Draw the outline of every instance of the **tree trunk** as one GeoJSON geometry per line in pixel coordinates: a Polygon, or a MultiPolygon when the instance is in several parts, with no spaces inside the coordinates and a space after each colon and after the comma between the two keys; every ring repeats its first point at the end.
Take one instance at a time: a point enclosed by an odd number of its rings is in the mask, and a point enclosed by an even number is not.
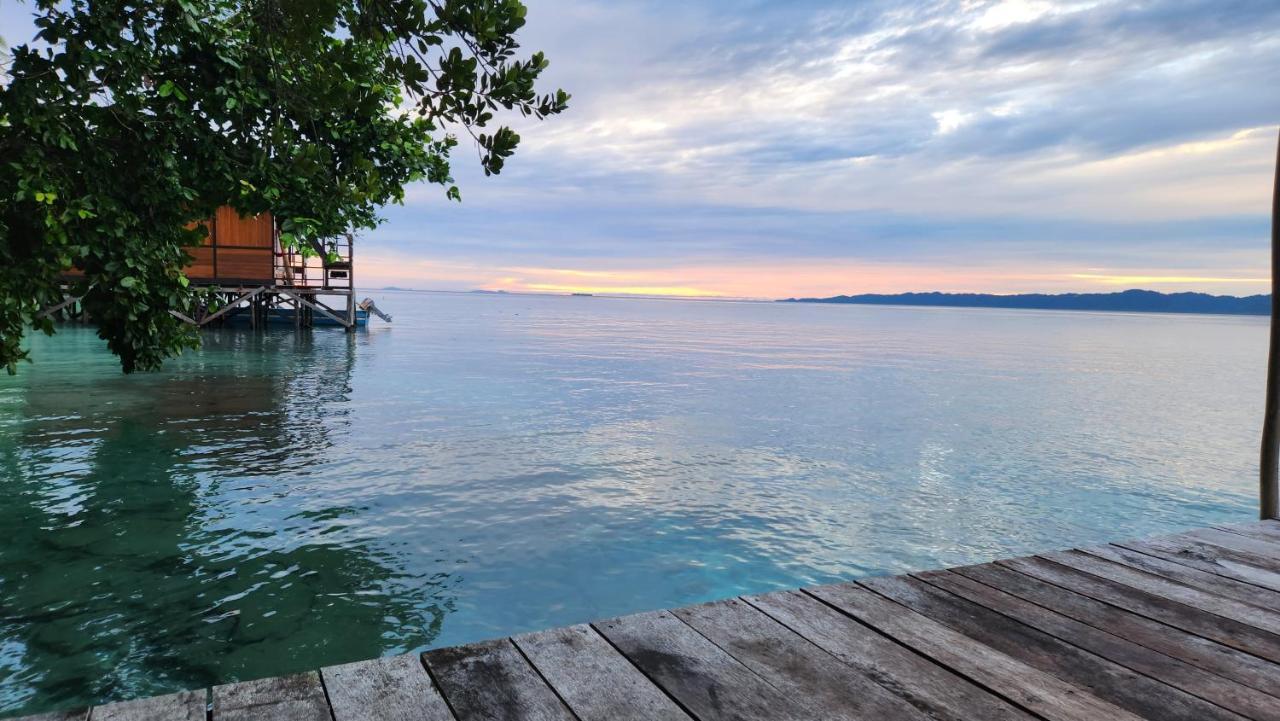
{"type": "Polygon", "coordinates": [[[1271,235],[1271,272],[1272,282],[1269,356],[1261,454],[1260,483],[1260,514],[1262,519],[1280,519],[1280,358],[1280,291],[1280,243],[1280,143],[1277,149],[1276,177],[1273,192],[1271,235]]]}

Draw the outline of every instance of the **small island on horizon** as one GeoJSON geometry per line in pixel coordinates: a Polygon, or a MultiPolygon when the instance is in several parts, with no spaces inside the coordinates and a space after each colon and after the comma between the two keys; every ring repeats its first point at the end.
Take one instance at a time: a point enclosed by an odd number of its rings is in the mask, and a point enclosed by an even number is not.
{"type": "Polygon", "coordinates": [[[893,294],[874,294],[842,295],[824,298],[788,298],[776,302],[949,307],[1127,312],[1215,314],[1238,315],[1270,315],[1271,295],[1221,296],[1195,292],[1164,293],[1150,290],[1132,289],[1112,293],[1016,294],[1004,295],[972,293],[916,292],[893,294]]]}

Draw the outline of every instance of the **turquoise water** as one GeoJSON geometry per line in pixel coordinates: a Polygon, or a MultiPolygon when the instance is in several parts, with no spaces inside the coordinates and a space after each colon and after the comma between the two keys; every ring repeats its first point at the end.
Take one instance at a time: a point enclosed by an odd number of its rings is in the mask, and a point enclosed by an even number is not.
{"type": "Polygon", "coordinates": [[[204,347],[153,375],[123,376],[90,330],[73,326],[33,342],[37,364],[0,383],[0,652],[0,714],[30,712],[263,676],[751,592],[960,563],[1255,516],[1255,461],[1266,343],[1265,319],[1245,318],[431,294],[372,293],[397,320],[350,336],[338,330],[209,333],[204,347]]]}

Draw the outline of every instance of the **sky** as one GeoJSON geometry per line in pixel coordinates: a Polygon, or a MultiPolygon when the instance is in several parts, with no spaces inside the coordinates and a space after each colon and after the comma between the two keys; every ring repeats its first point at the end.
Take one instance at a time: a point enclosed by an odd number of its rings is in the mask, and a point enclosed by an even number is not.
{"type": "MultiPolygon", "coordinates": [[[[1184,0],[1053,2],[1034,0],[737,0],[526,0],[530,10],[521,43],[550,57],[545,89],[562,87],[574,95],[567,113],[542,122],[512,119],[524,141],[500,177],[484,178],[468,140],[457,151],[454,168],[464,202],[450,203],[439,186],[412,186],[403,207],[388,207],[384,225],[359,237],[355,273],[361,286],[767,298],[901,291],[1062,292],[1144,288],[1243,295],[1267,291],[1270,198],[1280,109],[1280,3],[1273,0],[1184,0]]],[[[12,42],[28,5],[0,0],[0,33],[12,42]]]]}

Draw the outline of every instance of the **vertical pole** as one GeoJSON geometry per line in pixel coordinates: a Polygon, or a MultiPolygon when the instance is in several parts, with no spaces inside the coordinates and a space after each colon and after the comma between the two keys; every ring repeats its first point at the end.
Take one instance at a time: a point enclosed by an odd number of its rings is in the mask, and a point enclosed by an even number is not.
{"type": "Polygon", "coordinates": [[[1276,175],[1273,191],[1271,234],[1271,274],[1272,278],[1270,332],[1270,340],[1260,468],[1260,516],[1263,520],[1280,518],[1280,292],[1280,206],[1280,141],[1278,141],[1276,175]]]}
{"type": "Polygon", "coordinates": [[[356,330],[356,310],[354,275],[354,241],[353,234],[349,233],[346,235],[348,243],[348,266],[347,270],[348,288],[348,330],[356,330]]]}

